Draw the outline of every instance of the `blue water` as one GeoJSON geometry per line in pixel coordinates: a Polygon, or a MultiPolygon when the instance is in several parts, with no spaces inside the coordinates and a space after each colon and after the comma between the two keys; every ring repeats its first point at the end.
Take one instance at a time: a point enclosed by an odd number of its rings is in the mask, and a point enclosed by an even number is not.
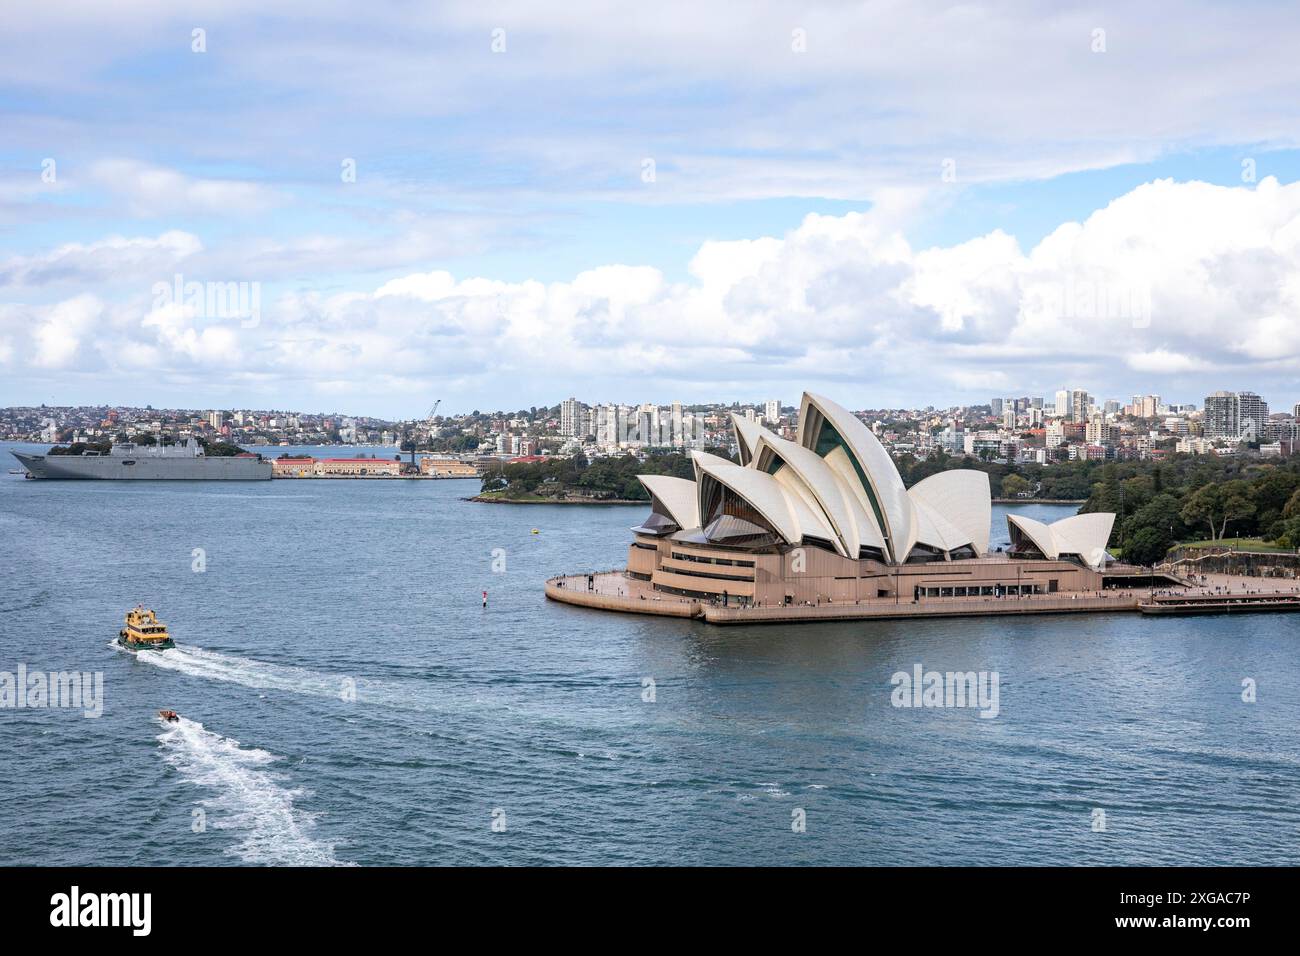
{"type": "MultiPolygon", "coordinates": [[[[717,628],[695,622],[606,614],[545,602],[540,585],[552,573],[621,566],[637,507],[479,505],[463,501],[474,482],[283,481],[249,484],[34,482],[7,475],[12,459],[0,453],[0,670],[102,671],[106,691],[102,718],[66,709],[0,709],[0,864],[890,864],[1295,863],[1300,821],[1300,669],[1294,616],[1150,620],[1123,615],[717,628]],[[982,720],[976,710],[894,709],[889,677],[913,667],[1000,673],[1000,715],[982,720]],[[139,602],[157,608],[182,646],[160,655],[129,655],[110,646],[125,609],[139,602]],[[1258,702],[1240,700],[1244,677],[1258,681],[1258,702]],[[165,727],[154,713],[167,706],[187,717],[165,727]],[[1093,808],[1105,810],[1107,831],[1092,832],[1093,808]],[[807,832],[791,832],[794,810],[806,811],[807,832]],[[655,680],[656,702],[642,702],[643,678],[655,680]],[[194,548],[205,550],[206,570],[192,571],[194,548]],[[505,572],[493,573],[494,548],[504,554],[505,572]]],[[[1035,517],[1062,517],[1072,509],[1026,506],[1035,517]]],[[[995,537],[1005,540],[1004,509],[996,508],[995,537]]]]}

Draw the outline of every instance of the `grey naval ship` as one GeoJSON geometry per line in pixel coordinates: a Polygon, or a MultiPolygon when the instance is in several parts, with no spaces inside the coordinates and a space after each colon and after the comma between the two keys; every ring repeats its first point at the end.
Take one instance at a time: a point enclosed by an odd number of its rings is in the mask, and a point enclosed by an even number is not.
{"type": "Polygon", "coordinates": [[[34,479],[170,480],[270,480],[273,470],[271,462],[258,455],[249,453],[228,457],[207,457],[198,441],[187,439],[181,444],[145,446],[129,443],[113,444],[109,454],[55,455],[12,452],[34,479]]]}

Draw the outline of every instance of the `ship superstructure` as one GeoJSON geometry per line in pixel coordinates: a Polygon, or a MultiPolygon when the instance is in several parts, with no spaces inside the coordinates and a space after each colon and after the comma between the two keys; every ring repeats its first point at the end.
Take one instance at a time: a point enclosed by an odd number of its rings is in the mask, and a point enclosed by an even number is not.
{"type": "Polygon", "coordinates": [[[272,463],[256,454],[246,453],[234,456],[207,456],[197,441],[186,439],[175,445],[141,445],[133,443],[115,443],[107,455],[95,453],[72,455],[13,453],[33,478],[52,479],[150,480],[269,480],[272,476],[272,463]]]}

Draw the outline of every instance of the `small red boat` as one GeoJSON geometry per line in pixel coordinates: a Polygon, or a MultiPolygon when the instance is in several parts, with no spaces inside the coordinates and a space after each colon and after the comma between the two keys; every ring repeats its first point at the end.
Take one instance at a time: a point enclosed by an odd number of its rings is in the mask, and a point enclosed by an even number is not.
{"type": "Polygon", "coordinates": [[[171,722],[177,722],[180,720],[178,713],[173,710],[167,709],[163,709],[158,712],[160,717],[166,721],[171,722]]]}

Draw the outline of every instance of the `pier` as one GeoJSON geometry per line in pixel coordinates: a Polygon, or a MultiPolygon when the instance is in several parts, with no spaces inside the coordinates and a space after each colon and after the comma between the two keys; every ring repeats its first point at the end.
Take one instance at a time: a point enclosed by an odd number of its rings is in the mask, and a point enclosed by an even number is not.
{"type": "Polygon", "coordinates": [[[1228,595],[1185,594],[1181,595],[1162,595],[1139,605],[1140,612],[1146,615],[1183,615],[1272,611],[1300,611],[1300,594],[1276,591],[1265,591],[1255,593],[1228,595]]]}

